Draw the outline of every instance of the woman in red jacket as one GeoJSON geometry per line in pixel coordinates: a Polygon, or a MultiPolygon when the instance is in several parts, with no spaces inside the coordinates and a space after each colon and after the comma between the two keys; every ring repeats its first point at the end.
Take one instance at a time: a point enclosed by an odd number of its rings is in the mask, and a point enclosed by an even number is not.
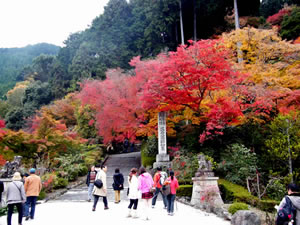
{"type": "Polygon", "coordinates": [[[176,189],[180,188],[179,187],[178,181],[174,175],[174,173],[172,170],[170,173],[170,177],[167,179],[166,184],[169,185],[170,185],[170,193],[171,194],[167,195],[168,206],[167,207],[168,215],[174,216],[174,203],[176,195],[176,189]]]}

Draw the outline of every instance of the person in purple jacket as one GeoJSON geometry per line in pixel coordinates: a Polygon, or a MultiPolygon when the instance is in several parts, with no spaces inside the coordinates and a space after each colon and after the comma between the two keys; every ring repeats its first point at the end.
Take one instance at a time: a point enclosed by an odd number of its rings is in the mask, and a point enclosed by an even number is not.
{"type": "Polygon", "coordinates": [[[138,189],[142,194],[142,200],[144,203],[144,211],[143,209],[144,214],[144,218],[145,220],[149,220],[149,210],[151,206],[151,200],[153,196],[153,194],[151,191],[152,188],[154,183],[151,175],[147,172],[146,171],[144,167],[141,167],[139,171],[138,184],[138,189]]]}

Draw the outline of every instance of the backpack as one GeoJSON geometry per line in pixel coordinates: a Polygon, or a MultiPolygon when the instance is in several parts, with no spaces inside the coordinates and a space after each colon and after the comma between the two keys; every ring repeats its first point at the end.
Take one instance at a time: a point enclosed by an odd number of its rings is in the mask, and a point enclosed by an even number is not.
{"type": "Polygon", "coordinates": [[[286,203],[283,207],[279,209],[277,214],[276,225],[284,225],[288,224],[291,220],[294,220],[295,222],[296,214],[296,210],[293,205],[289,197],[285,196],[286,203]]]}
{"type": "Polygon", "coordinates": [[[103,184],[102,180],[98,179],[96,180],[95,180],[94,184],[98,189],[99,187],[99,189],[103,187],[103,184]]]}
{"type": "Polygon", "coordinates": [[[163,185],[165,182],[168,176],[166,172],[160,172],[160,175],[159,184],[163,186],[163,185]]]}

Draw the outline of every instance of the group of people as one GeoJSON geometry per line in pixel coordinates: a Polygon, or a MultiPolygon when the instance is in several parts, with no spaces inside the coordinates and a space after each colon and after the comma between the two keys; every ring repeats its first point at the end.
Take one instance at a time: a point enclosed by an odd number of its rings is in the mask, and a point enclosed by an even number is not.
{"type": "MultiPolygon", "coordinates": [[[[7,220],[7,225],[11,225],[12,215],[15,207],[17,208],[18,214],[18,224],[21,225],[23,217],[26,217],[25,220],[34,219],[36,202],[40,192],[42,188],[41,178],[35,174],[36,170],[32,167],[29,171],[30,175],[24,176],[22,177],[19,172],[15,172],[13,176],[12,181],[7,185],[6,196],[6,202],[8,207],[7,220]]],[[[2,190],[4,189],[2,185],[2,190]]]]}
{"type": "MultiPolygon", "coordinates": [[[[129,185],[127,193],[129,201],[128,212],[127,216],[130,217],[137,218],[137,210],[139,199],[142,199],[144,206],[143,211],[144,215],[144,219],[149,220],[149,211],[150,207],[154,208],[156,203],[157,197],[161,193],[163,199],[164,207],[167,211],[169,216],[174,214],[174,204],[176,193],[176,189],[178,189],[179,185],[173,171],[170,171],[170,176],[168,177],[167,173],[162,171],[160,166],[152,179],[150,172],[149,174],[143,166],[139,170],[136,168],[132,168],[128,177],[128,183],[129,185]]],[[[106,176],[107,168],[106,166],[96,167],[93,166],[88,173],[86,181],[88,188],[88,201],[94,200],[92,211],[95,211],[99,197],[103,197],[104,209],[108,209],[107,196],[107,185],[106,176]],[[102,182],[102,187],[100,188],[95,185],[95,183],[99,178],[102,182]]],[[[124,179],[123,175],[117,167],[113,178],[113,188],[115,192],[115,202],[116,204],[120,202],[120,191],[124,189],[124,179]]]]}

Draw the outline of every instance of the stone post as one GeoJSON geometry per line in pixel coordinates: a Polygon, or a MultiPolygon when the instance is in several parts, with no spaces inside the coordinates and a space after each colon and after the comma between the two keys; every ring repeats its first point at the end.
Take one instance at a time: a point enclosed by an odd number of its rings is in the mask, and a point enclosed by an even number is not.
{"type": "Polygon", "coordinates": [[[217,182],[219,178],[214,176],[214,174],[212,170],[212,165],[210,161],[205,159],[205,157],[202,153],[198,157],[199,168],[195,175],[196,176],[192,178],[193,184],[193,188],[192,195],[191,204],[197,207],[203,209],[207,209],[205,210],[210,211],[220,207],[224,204],[222,199],[220,193],[218,186],[218,182],[217,182]]]}
{"type": "Polygon", "coordinates": [[[170,168],[171,166],[170,158],[168,154],[167,153],[167,147],[166,128],[166,117],[167,113],[165,112],[159,112],[158,115],[158,153],[156,156],[156,161],[153,165],[154,168],[161,167],[165,167],[170,168]]]}

